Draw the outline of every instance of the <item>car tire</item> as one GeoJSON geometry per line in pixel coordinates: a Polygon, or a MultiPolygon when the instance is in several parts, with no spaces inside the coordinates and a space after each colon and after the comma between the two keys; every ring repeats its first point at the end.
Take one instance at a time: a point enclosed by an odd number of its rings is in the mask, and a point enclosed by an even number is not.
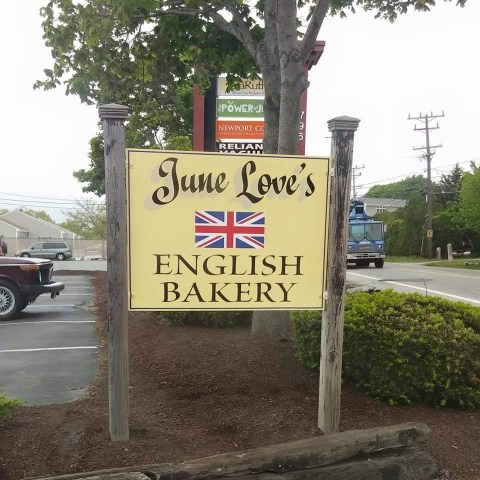
{"type": "Polygon", "coordinates": [[[9,320],[14,318],[21,310],[22,305],[24,304],[25,300],[23,296],[17,287],[12,283],[4,280],[0,280],[0,320],[9,320]]]}
{"type": "Polygon", "coordinates": [[[66,257],[65,256],[63,253],[57,253],[56,258],[58,261],[62,261],[65,260],[66,257]]]}
{"type": "Polygon", "coordinates": [[[382,259],[378,259],[380,260],[375,260],[375,267],[378,268],[383,268],[384,264],[384,260],[382,259]]]}
{"type": "Polygon", "coordinates": [[[29,257],[30,257],[30,254],[26,252],[25,252],[21,254],[21,257],[26,257],[24,258],[29,257]]]}

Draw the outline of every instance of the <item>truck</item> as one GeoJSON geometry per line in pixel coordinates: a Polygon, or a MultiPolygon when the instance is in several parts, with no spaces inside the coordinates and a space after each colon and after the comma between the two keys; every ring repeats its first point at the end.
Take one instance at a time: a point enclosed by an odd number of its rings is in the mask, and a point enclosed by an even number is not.
{"type": "Polygon", "coordinates": [[[384,223],[381,221],[376,221],[366,213],[365,207],[365,203],[361,201],[353,200],[350,205],[348,246],[347,253],[347,263],[354,263],[358,267],[367,267],[373,262],[376,268],[383,268],[385,257],[384,234],[384,223]]]}

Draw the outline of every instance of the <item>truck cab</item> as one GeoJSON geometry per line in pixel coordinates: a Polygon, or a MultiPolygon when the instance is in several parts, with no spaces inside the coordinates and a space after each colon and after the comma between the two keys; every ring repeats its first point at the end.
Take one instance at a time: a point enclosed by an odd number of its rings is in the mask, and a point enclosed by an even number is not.
{"type": "Polygon", "coordinates": [[[353,263],[360,267],[367,267],[373,262],[376,268],[383,268],[385,256],[384,241],[384,224],[380,221],[376,221],[365,212],[365,203],[358,201],[352,201],[350,207],[348,244],[347,255],[347,263],[353,263]]]}

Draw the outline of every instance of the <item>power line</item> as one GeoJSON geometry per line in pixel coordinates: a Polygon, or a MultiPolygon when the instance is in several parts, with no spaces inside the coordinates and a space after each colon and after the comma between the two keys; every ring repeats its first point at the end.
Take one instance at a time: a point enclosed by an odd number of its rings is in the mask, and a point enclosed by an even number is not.
{"type": "Polygon", "coordinates": [[[356,192],[355,181],[356,177],[362,176],[361,175],[361,171],[360,173],[356,173],[357,170],[360,170],[365,168],[365,165],[361,165],[363,166],[355,166],[351,169],[353,170],[352,175],[352,199],[356,199],[356,192]]]}
{"type": "Polygon", "coordinates": [[[29,198],[39,199],[54,200],[64,200],[70,202],[74,202],[77,200],[75,199],[70,198],[66,199],[64,198],[48,197],[39,196],[31,195],[24,195],[15,193],[7,192],[0,192],[1,195],[7,195],[16,197],[29,198]]]}

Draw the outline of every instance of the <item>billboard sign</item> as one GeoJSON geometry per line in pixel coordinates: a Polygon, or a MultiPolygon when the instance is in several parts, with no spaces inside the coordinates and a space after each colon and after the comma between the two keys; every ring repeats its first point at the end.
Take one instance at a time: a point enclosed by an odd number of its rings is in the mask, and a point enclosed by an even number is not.
{"type": "Polygon", "coordinates": [[[177,152],[146,150],[127,150],[129,285],[129,310],[277,310],[322,309],[324,304],[327,229],[328,221],[329,159],[288,156],[227,155],[202,152],[177,152]]]}
{"type": "Polygon", "coordinates": [[[217,98],[217,117],[246,118],[259,118],[263,119],[263,99],[253,98],[232,99],[226,98],[217,98]]]}
{"type": "Polygon", "coordinates": [[[216,139],[219,141],[226,139],[233,139],[238,140],[251,139],[262,140],[264,135],[264,121],[228,120],[216,120],[216,139]]]}
{"type": "Polygon", "coordinates": [[[254,96],[264,96],[264,84],[262,79],[248,80],[250,79],[244,79],[240,81],[239,87],[234,90],[227,91],[227,81],[226,77],[218,77],[217,82],[217,96],[231,96],[235,95],[239,96],[243,95],[254,96]]]}
{"type": "Polygon", "coordinates": [[[256,154],[263,154],[263,143],[259,142],[241,143],[243,142],[217,142],[216,151],[223,153],[233,153],[256,154]]]}

